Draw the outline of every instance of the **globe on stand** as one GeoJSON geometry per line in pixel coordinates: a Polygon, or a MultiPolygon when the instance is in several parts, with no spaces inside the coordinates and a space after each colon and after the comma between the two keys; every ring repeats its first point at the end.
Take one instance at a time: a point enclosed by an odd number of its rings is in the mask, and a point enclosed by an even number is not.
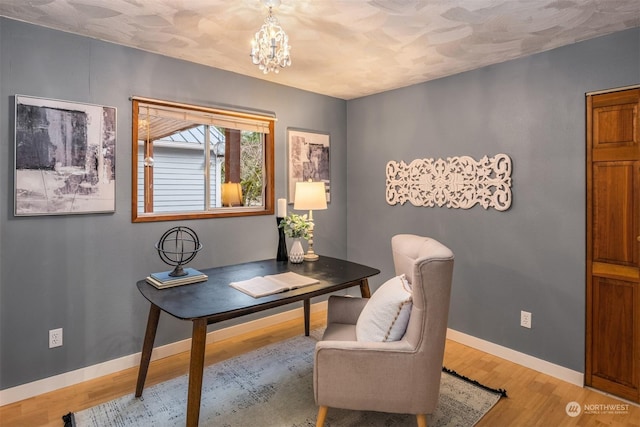
{"type": "Polygon", "coordinates": [[[180,277],[189,274],[183,270],[183,266],[194,259],[200,249],[202,249],[202,245],[199,241],[197,234],[190,228],[183,226],[178,226],[172,228],[165,232],[155,246],[162,261],[171,266],[175,267],[173,271],[168,274],[173,277],[180,277]]]}

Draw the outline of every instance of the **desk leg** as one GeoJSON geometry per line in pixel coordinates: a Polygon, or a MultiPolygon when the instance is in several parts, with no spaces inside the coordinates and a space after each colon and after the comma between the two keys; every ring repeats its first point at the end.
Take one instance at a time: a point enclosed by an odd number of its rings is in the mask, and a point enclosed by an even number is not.
{"type": "Polygon", "coordinates": [[[370,288],[369,287],[367,278],[365,278],[360,281],[360,286],[361,296],[364,298],[370,298],[371,296],[370,288]]]}
{"type": "Polygon", "coordinates": [[[201,402],[201,398],[206,341],[207,323],[206,319],[194,319],[193,326],[189,374],[188,394],[187,405],[187,416],[186,423],[187,427],[197,427],[198,425],[201,402]]]}
{"type": "Polygon", "coordinates": [[[160,313],[160,308],[151,303],[142,351],[135,396],[139,398],[142,394],[148,370],[158,324],[160,313]]]}
{"type": "Polygon", "coordinates": [[[309,336],[310,330],[310,299],[304,299],[303,302],[304,318],[305,336],[309,336]]]}

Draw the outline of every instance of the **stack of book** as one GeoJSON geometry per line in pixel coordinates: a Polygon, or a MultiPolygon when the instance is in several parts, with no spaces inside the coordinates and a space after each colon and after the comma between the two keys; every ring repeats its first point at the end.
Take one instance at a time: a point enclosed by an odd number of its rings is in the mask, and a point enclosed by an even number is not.
{"type": "Polygon", "coordinates": [[[184,271],[188,274],[176,277],[168,275],[171,271],[157,273],[153,273],[145,279],[147,282],[157,288],[160,289],[190,284],[208,280],[208,276],[192,268],[185,268],[184,271]]]}

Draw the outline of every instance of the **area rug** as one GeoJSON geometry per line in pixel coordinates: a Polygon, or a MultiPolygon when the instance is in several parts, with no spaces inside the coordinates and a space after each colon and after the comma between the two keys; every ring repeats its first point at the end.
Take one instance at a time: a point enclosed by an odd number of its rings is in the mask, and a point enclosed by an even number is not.
{"type": "MultiPolygon", "coordinates": [[[[231,427],[241,427],[258,425],[266,427],[288,427],[315,426],[317,412],[313,392],[313,355],[317,332],[310,337],[301,336],[267,346],[231,359],[206,367],[204,372],[200,419],[200,426],[231,427]]],[[[186,419],[187,375],[145,389],[141,400],[131,394],[97,406],[63,417],[66,426],[89,427],[111,427],[115,426],[138,427],[171,427],[185,425],[186,419]]],[[[443,370],[439,403],[435,413],[427,417],[428,425],[432,427],[456,426],[463,427],[475,425],[506,393],[502,390],[493,390],[458,375],[453,371],[443,370]]],[[[351,411],[329,408],[325,427],[399,426],[411,426],[416,424],[415,416],[373,412],[351,411]]]]}

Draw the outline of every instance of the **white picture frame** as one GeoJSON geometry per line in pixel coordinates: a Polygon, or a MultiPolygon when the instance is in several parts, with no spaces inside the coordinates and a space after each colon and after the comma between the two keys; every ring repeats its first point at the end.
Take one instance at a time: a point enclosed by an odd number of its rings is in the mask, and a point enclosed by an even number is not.
{"type": "Polygon", "coordinates": [[[330,151],[330,133],[294,128],[287,128],[287,134],[288,148],[287,146],[288,159],[287,163],[288,169],[288,202],[293,204],[294,200],[296,182],[312,180],[324,182],[327,199],[327,203],[330,203],[331,194],[330,151]]]}
{"type": "Polygon", "coordinates": [[[20,95],[15,95],[14,170],[14,216],[24,216],[106,213],[115,212],[116,108],[98,105],[20,95]]]}

